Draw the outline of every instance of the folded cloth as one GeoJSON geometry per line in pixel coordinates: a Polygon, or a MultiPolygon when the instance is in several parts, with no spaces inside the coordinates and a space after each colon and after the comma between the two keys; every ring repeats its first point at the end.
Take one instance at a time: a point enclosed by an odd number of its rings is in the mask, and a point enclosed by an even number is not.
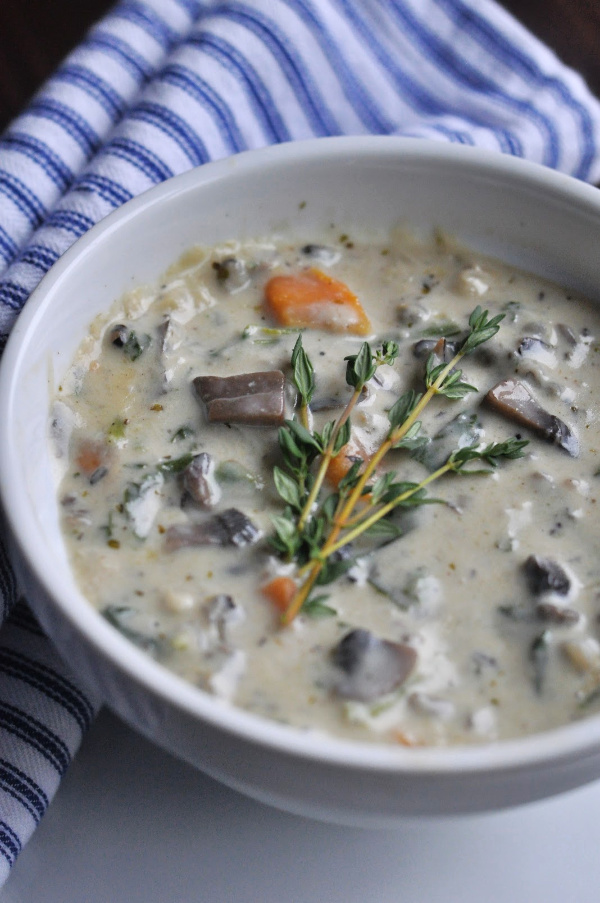
{"type": "MultiPolygon", "coordinates": [[[[58,257],[94,223],[135,195],[174,174],[248,148],[309,137],[342,134],[393,134],[477,145],[528,158],[592,182],[600,178],[600,106],[578,77],[491,0],[144,0],[123,0],[87,36],[0,140],[0,348],[33,288],[58,257]]],[[[92,691],[81,688],[58,658],[23,602],[16,604],[19,593],[4,553],[0,557],[0,713],[0,881],[5,879],[14,860],[39,821],[99,704],[92,691]]]]}

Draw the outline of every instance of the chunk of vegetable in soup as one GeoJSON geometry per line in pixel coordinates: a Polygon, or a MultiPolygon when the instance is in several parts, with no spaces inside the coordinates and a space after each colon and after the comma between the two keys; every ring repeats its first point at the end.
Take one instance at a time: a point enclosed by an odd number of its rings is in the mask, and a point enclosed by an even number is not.
{"type": "Polygon", "coordinates": [[[582,717],[600,706],[600,593],[598,471],[599,312],[594,305],[546,281],[464,249],[439,233],[425,239],[403,230],[383,241],[359,241],[333,231],[304,246],[268,240],[191,250],[166,273],[159,287],[135,289],[94,323],[61,387],[52,412],[52,431],[63,473],[59,491],[63,531],[74,571],[84,594],[123,635],[190,682],[236,705],[280,722],[347,738],[408,745],[477,743],[538,732],[582,717]]]}

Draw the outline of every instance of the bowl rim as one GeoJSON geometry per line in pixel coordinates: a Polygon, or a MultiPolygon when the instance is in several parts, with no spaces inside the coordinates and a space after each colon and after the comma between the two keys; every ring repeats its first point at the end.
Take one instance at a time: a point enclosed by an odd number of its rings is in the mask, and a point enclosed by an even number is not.
{"type": "Polygon", "coordinates": [[[442,163],[549,191],[600,214],[600,195],[597,188],[539,164],[485,149],[393,136],[360,136],[310,139],[251,150],[189,170],[143,192],[99,221],[61,256],[31,294],[11,331],[0,364],[0,422],[5,425],[0,434],[0,498],[10,530],[28,567],[60,613],[110,665],[169,705],[221,730],[262,747],[335,766],[387,773],[453,775],[500,770],[505,772],[529,766],[547,765],[575,757],[583,758],[600,748],[600,715],[590,715],[580,721],[520,738],[472,745],[408,748],[345,739],[276,723],[232,705],[185,681],[130,643],[111,627],[80,593],[65,593],[59,577],[36,550],[36,523],[19,492],[16,466],[18,457],[12,427],[18,377],[30,335],[44,316],[63,280],[112,233],[126,228],[139,215],[235,172],[248,175],[272,166],[288,167],[314,162],[337,161],[347,165],[390,158],[412,159],[427,167],[442,163]]]}

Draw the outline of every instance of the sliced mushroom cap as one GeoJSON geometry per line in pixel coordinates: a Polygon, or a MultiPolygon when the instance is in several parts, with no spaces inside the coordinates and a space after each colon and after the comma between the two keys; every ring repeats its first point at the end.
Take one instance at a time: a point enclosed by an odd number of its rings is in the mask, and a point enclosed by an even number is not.
{"type": "Polygon", "coordinates": [[[421,446],[416,446],[411,455],[423,464],[432,472],[445,463],[451,452],[458,448],[462,448],[473,445],[481,441],[484,435],[484,430],[476,415],[469,411],[463,411],[441,428],[428,442],[425,438],[421,446]]]}
{"type": "Polygon", "coordinates": [[[532,668],[533,683],[535,691],[539,694],[543,692],[545,685],[550,654],[550,641],[551,635],[548,630],[544,630],[541,634],[535,637],[531,643],[529,649],[529,658],[532,668]]]}
{"type": "Polygon", "coordinates": [[[238,258],[231,256],[219,261],[214,261],[212,265],[214,270],[217,281],[221,285],[231,294],[241,291],[249,285],[251,280],[250,274],[246,263],[238,258]]]}
{"type": "Polygon", "coordinates": [[[184,487],[194,501],[203,507],[212,508],[217,504],[221,496],[221,489],[214,475],[215,469],[214,459],[207,453],[203,452],[195,456],[183,472],[183,481],[184,487]]]}
{"type": "Polygon", "coordinates": [[[168,528],[165,535],[165,549],[169,552],[184,548],[210,545],[242,547],[253,544],[262,536],[261,532],[245,514],[236,509],[232,508],[198,523],[177,524],[168,528]]]}
{"type": "Polygon", "coordinates": [[[320,263],[326,266],[332,266],[340,259],[341,253],[338,249],[320,244],[309,243],[303,246],[301,250],[303,254],[320,263]]]}
{"type": "Polygon", "coordinates": [[[549,413],[538,403],[525,384],[514,378],[509,378],[499,383],[488,392],[486,397],[491,406],[508,418],[532,430],[546,440],[552,442],[573,456],[577,456],[579,452],[579,442],[569,426],[556,416],[549,413]]]}
{"type": "Polygon", "coordinates": [[[129,338],[131,330],[125,324],[117,324],[110,328],[108,335],[108,341],[117,347],[121,348],[125,345],[129,338]]]}
{"type": "Polygon", "coordinates": [[[554,560],[534,555],[530,555],[525,562],[524,569],[530,591],[535,595],[542,595],[546,593],[553,593],[563,596],[568,594],[571,586],[571,582],[565,570],[554,560]]]}
{"type": "Polygon", "coordinates": [[[341,672],[335,683],[335,691],[343,698],[366,702],[371,702],[399,687],[408,677],[414,668],[417,658],[417,654],[414,648],[404,643],[397,643],[380,639],[365,629],[355,629],[346,634],[332,651],[332,660],[337,669],[341,672]]]}
{"type": "Polygon", "coordinates": [[[428,338],[417,341],[412,347],[414,357],[420,360],[427,360],[430,354],[436,355],[440,362],[449,363],[457,352],[461,343],[458,341],[452,341],[443,337],[438,339],[434,338],[428,338]]]}
{"type": "Polygon", "coordinates": [[[428,717],[446,721],[452,718],[455,713],[455,705],[449,700],[445,699],[429,694],[422,692],[412,692],[408,699],[409,707],[418,714],[428,717]]]}
{"type": "Polygon", "coordinates": [[[226,641],[226,632],[229,625],[244,618],[244,611],[235,601],[232,596],[222,593],[211,597],[205,601],[205,610],[208,622],[216,627],[219,637],[222,642],[226,641]]]}
{"type": "Polygon", "coordinates": [[[517,353],[522,357],[531,359],[544,365],[551,368],[556,367],[556,354],[555,350],[551,345],[539,338],[534,336],[524,336],[517,349],[517,353]]]}
{"type": "Polygon", "coordinates": [[[561,626],[572,626],[580,620],[580,614],[575,609],[558,605],[548,602],[539,602],[535,608],[535,612],[538,619],[544,622],[561,626]]]}
{"type": "Polygon", "coordinates": [[[114,347],[122,350],[125,355],[129,360],[134,361],[145,351],[149,348],[152,343],[152,337],[146,334],[139,334],[129,327],[124,324],[116,324],[109,329],[107,335],[108,340],[114,347]]]}
{"type": "Polygon", "coordinates": [[[260,426],[276,426],[283,423],[285,410],[284,375],[280,370],[235,375],[228,377],[204,376],[196,377],[193,382],[196,393],[205,405],[209,422],[236,423],[260,426]]]}

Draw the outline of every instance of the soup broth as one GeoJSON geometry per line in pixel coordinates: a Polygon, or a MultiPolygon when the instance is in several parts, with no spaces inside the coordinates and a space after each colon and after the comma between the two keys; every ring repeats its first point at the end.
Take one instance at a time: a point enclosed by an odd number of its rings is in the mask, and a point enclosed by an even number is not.
{"type": "Polygon", "coordinates": [[[555,285],[458,246],[445,235],[418,236],[403,229],[383,241],[362,242],[334,228],[308,245],[268,239],[189,250],[156,286],[134,289],[93,325],[54,401],[51,428],[61,472],[59,493],[65,542],[81,591],[125,636],[182,677],[227,702],[279,722],[357,740],[414,745],[477,743],[516,737],[561,725],[595,710],[600,695],[598,453],[599,315],[595,305],[555,285]],[[467,389],[434,392],[410,429],[373,470],[327,557],[312,571],[353,486],[390,435],[390,420],[419,403],[436,368],[467,389]],[[429,481],[460,448],[480,451],[508,441],[516,455],[484,456],[429,481]],[[474,327],[473,313],[502,318],[497,333],[457,361],[474,327]],[[337,429],[340,437],[319,493],[303,507],[323,460],[316,447],[337,429]],[[366,342],[373,374],[360,389],[345,428],[336,427],[352,398],[366,342]],[[371,529],[351,535],[351,528],[396,499],[371,529]],[[299,523],[313,533],[313,557],[293,539],[299,523]],[[290,445],[300,452],[315,456],[304,469],[290,445]],[[317,570],[314,586],[302,601],[302,589],[317,570]],[[314,382],[303,405],[303,377],[314,382]]]}

